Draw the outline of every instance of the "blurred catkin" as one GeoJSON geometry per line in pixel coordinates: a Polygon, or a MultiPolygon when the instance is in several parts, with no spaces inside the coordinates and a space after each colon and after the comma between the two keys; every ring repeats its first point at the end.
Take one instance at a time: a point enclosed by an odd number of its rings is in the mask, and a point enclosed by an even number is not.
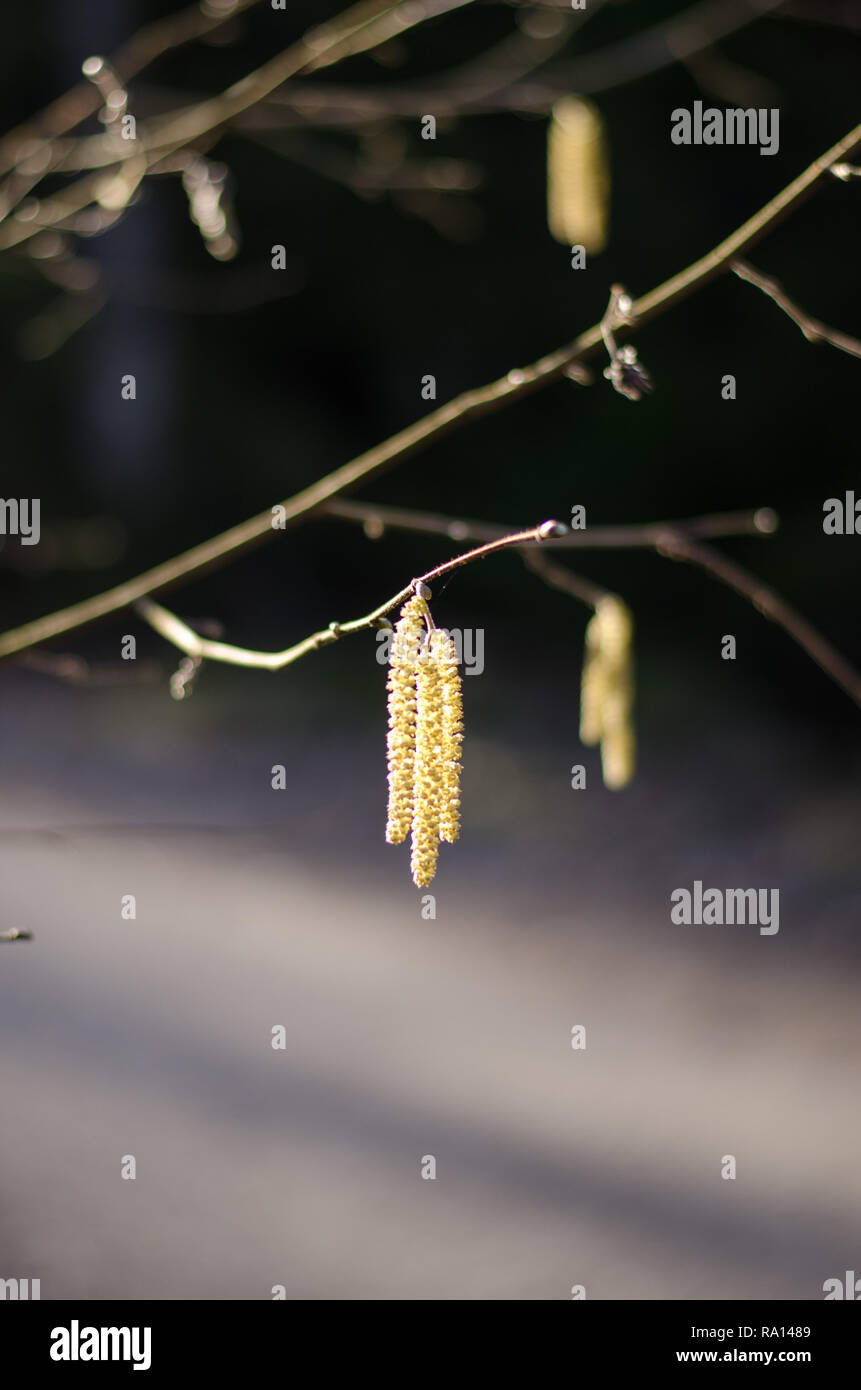
{"type": "Polygon", "coordinates": [[[416,727],[416,661],[426,607],[423,599],[414,596],[403,606],[399,620],[395,627],[389,656],[387,761],[389,790],[386,838],[389,843],[402,843],[409,833],[413,818],[413,795],[416,727]]]}
{"type": "Polygon", "coordinates": [[[587,626],[581,687],[580,739],[589,746],[600,742],[603,778],[607,788],[618,789],[626,785],[633,777],[635,765],[635,739],[632,720],[634,689],[633,658],[633,617],[627,606],[615,596],[608,595],[598,601],[594,615],[587,626]]]}
{"type": "Polygon", "coordinates": [[[579,97],[570,96],[561,99],[553,106],[547,140],[547,213],[549,230],[556,240],[571,245],[582,245],[587,253],[598,254],[606,246],[610,179],[603,124],[600,115],[591,103],[579,97]]]}

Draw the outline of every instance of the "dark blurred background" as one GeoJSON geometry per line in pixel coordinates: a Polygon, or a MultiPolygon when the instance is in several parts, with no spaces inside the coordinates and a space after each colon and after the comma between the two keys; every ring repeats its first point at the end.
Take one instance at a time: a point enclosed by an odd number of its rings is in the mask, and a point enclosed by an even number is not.
{"type": "MultiPolygon", "coordinates": [[[[128,613],[50,645],[97,663],[117,661],[122,634],[136,633],[143,681],[80,687],[5,665],[0,848],[8,921],[36,938],[0,947],[6,1117],[1,1275],[43,1276],[43,1296],[265,1297],[272,1282],[309,1297],[562,1297],[578,1281],[595,1297],[814,1297],[859,1256],[857,1078],[858,710],[784,634],[702,573],[643,551],[578,554],[576,566],[629,601],[637,623],[639,777],[626,793],[607,793],[576,732],[585,609],[543,586],[510,554],[467,568],[435,592],[437,623],[486,630],[486,672],[467,681],[463,841],[440,860],[437,923],[421,922],[404,854],[384,845],[384,682],[371,636],[358,635],[276,676],[210,665],[181,705],[167,691],[178,657],[128,613]],[[694,880],[781,887],[781,933],[669,926],[668,894],[694,880]],[[441,1150],[440,1172],[433,1215],[417,1161],[441,1150]],[[572,1024],[592,1021],[596,1038],[583,1060],[566,1048],[572,1024]],[[291,1037],[286,1083],[267,1031],[279,1021],[291,1037]],[[135,1151],[145,1182],[120,1183],[119,1156],[135,1151]],[[718,1161],[737,1152],[743,1182],[719,1182],[718,1161]],[[138,926],[118,921],[120,894],[138,894],[138,926]],[[587,793],[569,790],[573,762],[590,769],[587,793]],[[269,789],[272,764],[287,765],[288,792],[269,789]],[[719,660],[722,634],[737,635],[738,660],[719,660]]],[[[207,154],[227,165],[241,250],[224,264],[208,256],[176,175],[149,179],[124,219],[76,249],[97,266],[107,302],[82,326],[26,250],[1,255],[4,497],[41,497],[42,544],[0,548],[0,611],[5,629],[101,590],[286,497],[428,411],[419,382],[432,372],[441,402],[569,341],[601,316],[614,280],[637,296],[707,251],[845,133],[857,118],[858,19],[844,4],[800,5],[758,18],[692,64],[666,63],[632,81],[589,91],[606,124],[613,178],[610,246],[579,273],[545,226],[545,115],[496,111],[440,121],[436,142],[421,141],[418,117],[348,129],[227,130],[207,154]],[[695,102],[780,107],[780,152],[671,145],[670,111],[695,102]],[[328,175],[386,160],[456,160],[476,186],[461,194],[358,189],[328,175]],[[120,401],[119,377],[136,375],[137,401],[120,401]],[[273,244],[286,246],[287,270],[268,269],[273,244]]],[[[853,437],[858,362],[814,344],[754,288],[726,275],[635,334],[655,393],[632,404],[604,383],[554,385],[446,437],[356,493],[365,499],[525,526],[584,503],[592,526],[769,506],[781,517],[774,536],[717,542],[785,595],[853,661],[860,661],[857,538],[823,535],[823,500],[861,486],[853,437]],[[738,400],[721,400],[723,374],[737,377],[738,400]]],[[[182,616],[221,622],[228,641],[273,649],[364,611],[459,547],[322,519],[275,537],[166,600],[182,616]]],[[[15,126],[76,82],[85,56],[109,52],[170,4],[39,2],[0,20],[3,128],[15,126]]],[[[852,333],[857,319],[857,187],[833,180],[774,230],[749,256],[814,316],[852,333]]],[[[257,4],[216,36],[170,53],[130,84],[139,120],[225,88],[338,8],[296,0],[285,13],[257,4]]],[[[567,10],[477,3],[439,18],[304,84],[429,83],[519,29],[552,36],[567,10]]],[[[573,34],[547,71],[593,73],[587,62],[686,8],[676,3],[605,3],[573,34]]]]}

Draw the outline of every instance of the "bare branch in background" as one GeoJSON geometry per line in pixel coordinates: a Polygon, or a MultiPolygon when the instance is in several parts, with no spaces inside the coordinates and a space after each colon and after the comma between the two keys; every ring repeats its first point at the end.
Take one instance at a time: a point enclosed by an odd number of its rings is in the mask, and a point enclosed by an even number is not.
{"type": "Polygon", "coordinates": [[[198,662],[205,658],[239,666],[276,671],[350,633],[377,626],[387,613],[407,599],[418,583],[425,583],[501,549],[517,548],[526,566],[544,582],[594,609],[611,592],[552,560],[547,552],[558,549],[585,548],[625,549],[639,547],[653,549],[658,555],[697,566],[752,604],[757,611],[778,625],[861,708],[861,674],[803,616],[771,588],[706,543],[705,537],[773,534],[779,522],[770,508],[738,513],[640,525],[594,528],[588,532],[571,532],[550,521],[528,532],[510,533],[502,526],[370,504],[338,501],[320,509],[331,517],[361,523],[371,538],[380,539],[386,528],[444,536],[452,540],[482,540],[482,545],[426,572],[369,614],[347,623],[335,623],[279,653],[261,652],[206,640],[166,609],[146,597],[134,605],[135,611],[160,635],[198,662]]]}
{"type": "Polygon", "coordinates": [[[239,126],[270,124],[269,112],[280,107],[285,116],[289,110],[294,120],[309,124],[353,125],[387,116],[413,117],[430,110],[438,116],[466,115],[481,112],[515,111],[547,114],[557,100],[574,92],[591,96],[638,80],[678,62],[685,62],[761,18],[779,11],[785,0],[703,0],[667,20],[633,36],[566,63],[552,66],[541,77],[522,77],[503,85],[488,78],[476,62],[438,78],[396,86],[389,84],[376,90],[298,82],[273,95],[252,113],[238,117],[239,126]]]}
{"type": "MultiPolygon", "coordinates": [[[[565,376],[570,367],[598,351],[604,341],[600,322],[569,344],[525,368],[512,369],[501,379],[462,394],[372,449],[316,481],[280,505],[279,529],[303,520],[323,504],[412,455],[448,431],[565,376]]],[[[0,659],[89,624],[236,555],[274,534],[272,508],[104,593],[0,635],[0,659]]],[[[861,126],[857,126],[734,232],[705,255],[633,303],[629,314],[639,327],[712,280],[830,176],[831,166],[847,158],[861,142],[861,126]]]]}
{"type": "Polygon", "coordinates": [[[660,550],[670,558],[684,560],[703,569],[749,602],[764,616],[781,627],[811,658],[857,705],[861,708],[861,674],[799,613],[776,592],[753,575],[708,545],[677,532],[670,535],[660,550]]]}
{"type": "Polygon", "coordinates": [[[566,594],[589,607],[594,609],[601,600],[610,596],[610,591],[573,572],[567,567],[554,562],[546,554],[525,547],[520,553],[525,567],[539,578],[548,586],[566,594]]]}
{"type": "MultiPolygon", "coordinates": [[[[40,176],[70,168],[103,169],[112,165],[133,166],[136,181],[151,171],[158,162],[197,142],[263,100],[292,76],[316,71],[363,52],[438,15],[467,5],[473,0],[418,0],[392,5],[390,0],[361,0],[337,18],[309,30],[303,38],[220,94],[149,123],[124,152],[112,134],[85,137],[74,143],[72,152],[40,151],[40,176]]],[[[0,228],[0,251],[22,243],[42,228],[55,226],[103,198],[105,187],[104,174],[92,173],[44,201],[32,200],[15,215],[7,209],[5,225],[0,228]]]]}
{"type": "MultiPolygon", "coordinates": [[[[710,539],[739,535],[771,535],[778,527],[778,517],[769,507],[750,511],[702,517],[682,521],[592,528],[549,541],[539,553],[523,548],[524,561],[547,583],[592,606],[607,593],[552,562],[545,550],[603,548],[609,549],[650,548],[663,557],[685,561],[699,567],[752,604],[756,610],[782,628],[849,697],[861,708],[861,674],[813,626],[775,591],[706,543],[710,539]]],[[[326,514],[362,524],[377,539],[381,528],[445,535],[461,541],[487,539],[504,529],[495,525],[341,500],[326,505],[326,514]]]]}
{"type": "MultiPolygon", "coordinates": [[[[235,19],[239,14],[257,4],[260,0],[205,0],[164,19],[145,26],[109,59],[109,64],[125,85],[145,68],[171,50],[207,36],[235,19]]],[[[0,140],[0,173],[8,172],[24,157],[30,147],[39,146],[69,132],[98,110],[103,101],[99,92],[88,80],[76,85],[37,116],[12,130],[0,140]]]]}
{"type": "Polygon", "coordinates": [[[837,349],[861,359],[861,341],[832,328],[813,318],[795,304],[786,294],[778,281],[766,276],[742,260],[733,260],[731,268],[738,277],[756,287],[774,302],[798,327],[809,342],[826,342],[837,349]]]}
{"type": "MultiPolygon", "coordinates": [[[[737,536],[761,536],[773,533],[778,528],[778,518],[771,508],[760,508],[693,518],[682,521],[627,525],[591,526],[587,530],[566,532],[564,536],[553,539],[551,549],[606,549],[659,548],[668,534],[677,530],[698,538],[709,539],[737,536]]],[[[448,517],[432,513],[352,500],[339,499],[322,505],[319,514],[363,525],[369,539],[380,539],[387,529],[431,535],[441,535],[455,541],[491,541],[507,534],[506,528],[496,523],[448,517]]]]}
{"type": "Polygon", "coordinates": [[[155,683],[163,673],[158,663],[149,661],[135,662],[114,661],[106,662],[90,662],[75,654],[54,653],[41,651],[29,651],[14,659],[13,665],[77,686],[113,687],[155,683]]]}

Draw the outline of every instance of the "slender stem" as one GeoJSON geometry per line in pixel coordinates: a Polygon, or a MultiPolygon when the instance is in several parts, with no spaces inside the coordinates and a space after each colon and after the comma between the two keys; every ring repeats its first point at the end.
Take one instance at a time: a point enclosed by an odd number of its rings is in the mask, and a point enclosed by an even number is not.
{"type": "MultiPolygon", "coordinates": [[[[526,543],[544,543],[555,533],[560,523],[546,522],[539,526],[509,534],[466,552],[429,570],[369,613],[345,623],[334,622],[300,642],[280,652],[263,652],[239,647],[202,637],[180,619],[147,596],[134,603],[135,611],[158,633],[189,656],[250,668],[274,671],[282,669],[308,654],[330,644],[345,635],[376,626],[381,618],[416,592],[419,586],[497,551],[522,546],[526,543]]],[[[431,619],[429,631],[434,627],[431,619]]]]}
{"type": "MultiPolygon", "coordinates": [[[[781,8],[787,0],[704,0],[663,21],[569,61],[553,65],[544,73],[501,83],[476,82],[473,65],[445,73],[442,79],[425,79],[367,87],[294,83],[270,97],[259,114],[271,131],[271,114],[280,108],[288,120],[305,125],[354,126],[384,118],[413,116],[431,110],[438,116],[513,111],[546,114],[559,98],[574,92],[589,96],[626,85],[710,49],[715,43],[781,8]]],[[[259,124],[256,111],[240,118],[238,124],[245,129],[259,124]]],[[[570,0],[560,0],[559,8],[570,9],[570,0]]]]}
{"type": "Polygon", "coordinates": [[[526,568],[535,574],[548,586],[565,593],[593,609],[601,599],[610,596],[610,591],[574,573],[565,566],[555,563],[545,554],[539,551],[523,548],[522,558],[526,568]]]}
{"type": "MultiPolygon", "coordinates": [[[[580,548],[650,548],[660,555],[694,564],[753,604],[758,611],[781,627],[848,696],[861,708],[861,674],[805,618],[770,587],[704,542],[719,536],[772,534],[778,527],[778,518],[770,508],[753,511],[701,517],[679,522],[664,522],[635,526],[616,526],[569,533],[548,543],[553,549],[580,548]]],[[[460,540],[482,539],[498,529],[489,523],[474,523],[435,515],[340,500],[327,505],[326,513],[341,519],[430,534],[444,534],[460,540]]],[[[524,563],[548,583],[593,606],[606,593],[553,561],[543,550],[538,552],[523,546],[524,563]]]]}
{"type": "Polygon", "coordinates": [[[467,5],[473,0],[368,0],[360,0],[342,14],[309,30],[301,39],[220,94],[154,121],[133,141],[117,141],[112,134],[85,137],[74,143],[74,151],[50,159],[51,172],[61,172],[70,162],[72,169],[87,168],[94,171],[41,203],[27,221],[9,217],[0,228],[0,250],[8,250],[83,209],[97,198],[104,181],[104,169],[132,161],[143,163],[145,175],[161,160],[207,135],[259,103],[294,75],[314,72],[372,48],[437,15],[467,5]]]}
{"type": "Polygon", "coordinates": [[[776,592],[742,567],[705,543],[692,539],[681,532],[674,532],[667,536],[661,552],[671,558],[683,560],[698,566],[748,601],[764,616],[779,625],[856,704],[861,708],[861,674],[795,609],[776,592]]]}
{"type": "Polygon", "coordinates": [[[807,314],[788,297],[778,281],[765,275],[743,260],[737,259],[731,263],[731,268],[738,277],[756,287],[775,303],[799,328],[806,339],[811,342],[826,342],[839,350],[861,359],[861,341],[832,328],[807,314]]]}
{"type": "MultiPolygon", "coordinates": [[[[144,26],[107,60],[110,67],[124,83],[167,52],[204,36],[232,21],[243,11],[260,2],[260,0],[233,0],[232,6],[210,11],[198,2],[179,12],[144,26]]],[[[38,116],[9,131],[0,141],[0,173],[5,173],[17,164],[25,148],[32,154],[32,144],[52,141],[68,132],[97,111],[102,104],[101,95],[89,81],[79,83],[45,108],[38,116]]]]}
{"type": "MultiPolygon", "coordinates": [[[[654,548],[659,546],[667,535],[676,530],[701,538],[714,538],[738,535],[767,535],[778,529],[778,518],[771,508],[764,508],[708,515],[677,521],[595,527],[582,531],[570,531],[552,541],[553,550],[566,548],[603,549],[654,548]]],[[[485,541],[497,539],[508,534],[507,528],[495,523],[456,518],[420,511],[338,498],[323,505],[319,510],[323,515],[362,524],[369,529],[371,539],[379,539],[386,529],[441,535],[456,541],[485,541]]]]}

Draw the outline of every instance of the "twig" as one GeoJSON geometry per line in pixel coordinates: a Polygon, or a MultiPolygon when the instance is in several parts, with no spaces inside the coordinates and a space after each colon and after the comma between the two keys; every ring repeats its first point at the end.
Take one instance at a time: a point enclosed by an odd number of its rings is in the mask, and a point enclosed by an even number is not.
{"type": "Polygon", "coordinates": [[[673,532],[666,539],[660,552],[671,558],[683,560],[698,566],[745,598],[764,616],[779,625],[856,704],[861,708],[861,674],[796,610],[772,589],[733,561],[703,542],[694,540],[680,532],[673,532]]]}
{"type": "Polygon", "coordinates": [[[344,623],[334,622],[327,628],[280,652],[261,652],[203,638],[180,619],[146,596],[134,604],[135,612],[163,637],[190,657],[213,660],[243,667],[273,671],[280,670],[311,652],[331,644],[342,636],[379,625],[391,609],[404,602],[421,585],[499,550],[521,546],[528,542],[543,543],[563,529],[558,522],[547,521],[538,526],[500,537],[441,564],[425,573],[366,615],[344,623]]]}
{"type": "Polygon", "coordinates": [[[632,323],[632,301],[622,286],[613,284],[607,310],[601,322],[601,332],[611,362],[604,372],[604,377],[610,380],[615,390],[626,398],[636,402],[653,389],[649,375],[638,359],[637,349],[628,343],[620,349],[615,340],[615,328],[632,323]]]}
{"type": "MultiPolygon", "coordinates": [[[[378,625],[388,612],[416,591],[416,587],[502,548],[518,548],[527,567],[550,585],[593,607],[610,592],[550,560],[544,549],[585,545],[589,533],[567,533],[553,521],[532,530],[509,534],[486,523],[477,523],[340,502],[327,508],[329,514],[366,522],[371,518],[396,528],[438,533],[465,538],[500,530],[504,534],[425,573],[366,616],[347,623],[334,623],[282,652],[260,652],[203,639],[177,617],[147,597],[135,604],[135,611],[163,637],[191,657],[211,659],[245,667],[277,671],[346,634],[378,625]]],[[[843,691],[861,708],[861,674],[807,620],[770,587],[697,537],[705,535],[728,534],[767,534],[773,532],[778,521],[769,508],[752,512],[641,526],[604,528],[603,545],[624,548],[639,545],[655,550],[661,556],[694,564],[741,596],[786,632],[843,691]]]]}
{"type": "MultiPolygon", "coordinates": [[[[759,536],[773,533],[778,528],[778,517],[769,507],[759,509],[707,515],[679,521],[593,527],[580,531],[569,531],[563,536],[552,540],[552,549],[583,548],[612,549],[659,548],[668,535],[680,531],[686,535],[706,539],[740,535],[759,536]]],[[[507,528],[499,524],[449,517],[425,512],[337,498],[319,508],[321,514],[335,518],[359,523],[370,529],[371,538],[378,539],[385,529],[443,535],[458,542],[495,540],[507,534],[507,528]]]]}
{"type": "MultiPolygon", "coordinates": [[[[781,627],[848,696],[861,708],[861,674],[805,618],[772,589],[704,542],[710,538],[734,535],[767,535],[777,530],[778,518],[771,508],[635,526],[614,526],[567,533],[546,543],[553,550],[571,548],[650,548],[662,556],[695,564],[753,604],[758,611],[781,627]]],[[[499,529],[489,523],[477,523],[340,500],[326,505],[324,512],[341,519],[412,531],[447,535],[462,541],[487,537],[499,529]]],[[[548,583],[593,606],[603,591],[590,592],[590,582],[553,563],[545,553],[523,549],[524,562],[548,583]]]]}
{"type": "MultiPolygon", "coordinates": [[[[167,52],[215,31],[260,0],[233,0],[232,4],[209,8],[200,3],[143,27],[107,61],[124,84],[167,52]]],[[[0,140],[0,173],[5,173],[18,163],[25,149],[41,146],[68,132],[97,111],[102,103],[101,95],[87,80],[78,84],[42,111],[39,116],[13,129],[0,140]]]]}
{"type": "MultiPolygon", "coordinates": [[[[631,83],[678,62],[683,62],[780,7],[786,0],[704,0],[646,30],[551,69],[539,79],[532,77],[477,90],[470,85],[473,64],[449,74],[433,87],[426,82],[392,84],[370,91],[358,87],[296,83],[275,94],[263,105],[292,110],[302,123],[342,125],[373,121],[385,116],[413,116],[430,110],[439,116],[506,111],[546,113],[561,96],[575,92],[592,95],[631,83]]],[[[257,112],[238,118],[240,127],[256,124],[257,112]]]]}
{"type": "Polygon", "coordinates": [[[73,653],[54,653],[35,650],[24,653],[14,659],[14,665],[78,686],[112,687],[155,682],[163,672],[156,662],[110,662],[92,663],[73,653]]]}
{"type": "Polygon", "coordinates": [[[733,260],[731,268],[738,277],[752,284],[770,298],[799,328],[809,342],[826,342],[839,350],[861,359],[861,341],[832,328],[807,314],[786,295],[778,281],[766,276],[742,260],[733,260]]]}
{"type": "Polygon", "coordinates": [[[164,158],[193,143],[263,100],[290,78],[302,72],[312,73],[370,49],[439,14],[468,5],[473,0],[413,0],[409,7],[399,0],[361,0],[333,20],[316,26],[283,52],[221,93],[178,112],[171,113],[155,121],[121,152],[113,135],[93,136],[74,142],[74,150],[52,160],[51,172],[84,168],[97,170],[35,207],[25,221],[11,216],[0,229],[0,250],[6,250],[32,237],[38,230],[58,224],[98,200],[104,185],[104,168],[139,161],[145,174],[164,158]]]}
{"type": "Polygon", "coordinates": [[[522,549],[521,554],[525,566],[551,588],[561,591],[592,608],[602,599],[609,596],[610,591],[574,573],[566,567],[553,562],[542,552],[531,549],[522,549]]]}
{"type": "MultiPolygon", "coordinates": [[[[449,430],[488,413],[510,401],[563,377],[570,364],[593,355],[603,342],[600,324],[594,325],[572,343],[485,386],[465,392],[283,502],[284,527],[306,517],[323,504],[408,457],[449,430]]],[[[108,591],[0,635],[0,659],[97,620],[237,554],[273,534],[273,512],[271,508],[108,591]]],[[[861,124],[834,145],[739,228],[699,260],[637,300],[631,308],[639,327],[715,278],[743,250],[755,243],[782,217],[802,202],[829,174],[830,167],[852,152],[861,141],[861,124]]]]}

